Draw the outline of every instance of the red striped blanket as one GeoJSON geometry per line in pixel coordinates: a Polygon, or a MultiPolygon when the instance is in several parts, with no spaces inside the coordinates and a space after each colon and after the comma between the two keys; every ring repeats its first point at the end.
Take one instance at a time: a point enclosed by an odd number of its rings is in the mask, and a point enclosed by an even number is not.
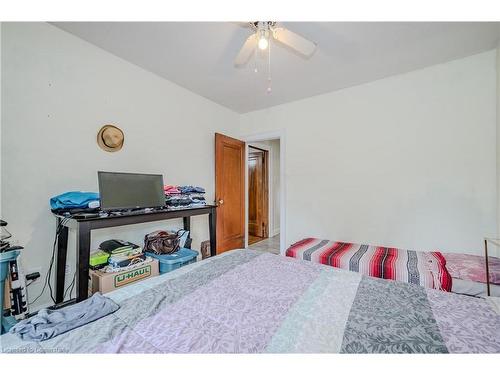
{"type": "Polygon", "coordinates": [[[310,261],[361,273],[369,276],[421,285],[425,287],[447,291],[451,291],[452,279],[446,268],[446,261],[439,251],[425,252],[342,242],[338,242],[311,238],[307,238],[292,245],[286,252],[287,256],[310,261]]]}

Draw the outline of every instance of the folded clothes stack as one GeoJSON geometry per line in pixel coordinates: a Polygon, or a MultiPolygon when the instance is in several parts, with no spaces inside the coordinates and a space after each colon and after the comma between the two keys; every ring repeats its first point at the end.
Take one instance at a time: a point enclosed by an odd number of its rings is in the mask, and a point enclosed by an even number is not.
{"type": "Polygon", "coordinates": [[[206,205],[205,194],[205,189],[201,187],[193,186],[179,186],[165,185],[164,189],[166,197],[166,205],[169,207],[200,207],[206,205]]]}
{"type": "Polygon", "coordinates": [[[59,214],[69,212],[69,213],[84,212],[89,211],[89,212],[98,210],[100,203],[99,198],[99,194],[94,192],[70,191],[50,198],[50,204],[52,212],[59,214]]]}
{"type": "Polygon", "coordinates": [[[181,192],[178,188],[177,186],[169,185],[164,185],[164,191],[166,196],[170,196],[177,195],[181,194],[181,192]]]}
{"type": "Polygon", "coordinates": [[[92,253],[90,257],[90,266],[94,269],[99,269],[104,272],[113,272],[120,271],[127,267],[132,266],[145,261],[147,257],[139,246],[130,242],[118,240],[109,240],[100,244],[98,251],[92,253]]]}
{"type": "Polygon", "coordinates": [[[111,254],[108,260],[108,264],[113,268],[117,268],[126,267],[131,265],[136,264],[147,259],[141,248],[134,249],[130,248],[117,253],[111,254]]]}

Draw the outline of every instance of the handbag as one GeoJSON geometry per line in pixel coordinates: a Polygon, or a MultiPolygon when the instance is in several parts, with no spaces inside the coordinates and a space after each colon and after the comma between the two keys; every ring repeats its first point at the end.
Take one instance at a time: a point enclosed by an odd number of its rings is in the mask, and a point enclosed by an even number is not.
{"type": "Polygon", "coordinates": [[[175,232],[171,232],[159,230],[145,235],[144,244],[144,251],[153,253],[159,255],[171,254],[175,252],[179,249],[180,238],[179,233],[181,231],[175,232]]]}

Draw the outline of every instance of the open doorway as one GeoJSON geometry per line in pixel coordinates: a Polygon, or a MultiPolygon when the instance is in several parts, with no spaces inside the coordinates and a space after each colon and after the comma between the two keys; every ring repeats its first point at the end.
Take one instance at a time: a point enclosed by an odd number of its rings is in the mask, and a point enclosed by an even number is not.
{"type": "Polygon", "coordinates": [[[278,254],[280,254],[280,139],[271,139],[248,143],[247,162],[247,189],[248,205],[247,232],[248,248],[278,254]]]}
{"type": "Polygon", "coordinates": [[[284,255],[286,251],[286,206],[285,145],[285,130],[281,130],[246,136],[243,140],[236,139],[220,134],[215,134],[215,200],[217,207],[216,222],[216,248],[217,254],[234,249],[249,247],[249,198],[249,182],[248,167],[249,151],[255,149],[267,152],[267,173],[263,173],[268,182],[267,192],[268,190],[267,209],[263,203],[263,210],[267,212],[267,225],[264,225],[264,235],[258,234],[262,239],[256,242],[252,240],[251,248],[284,255]]]}
{"type": "Polygon", "coordinates": [[[269,156],[269,151],[249,144],[247,165],[248,167],[248,244],[252,245],[261,241],[269,237],[269,212],[268,208],[269,202],[269,168],[268,164],[269,156]]]}

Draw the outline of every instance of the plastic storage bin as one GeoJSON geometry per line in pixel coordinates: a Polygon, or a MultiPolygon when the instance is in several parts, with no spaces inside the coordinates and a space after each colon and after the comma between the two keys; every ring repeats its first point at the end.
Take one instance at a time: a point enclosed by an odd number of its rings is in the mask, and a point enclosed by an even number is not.
{"type": "Polygon", "coordinates": [[[185,248],[180,248],[178,251],[172,254],[164,255],[157,255],[146,251],[146,255],[156,259],[159,261],[159,270],[160,274],[167,273],[186,265],[196,262],[197,257],[199,253],[197,251],[185,248]]]}

